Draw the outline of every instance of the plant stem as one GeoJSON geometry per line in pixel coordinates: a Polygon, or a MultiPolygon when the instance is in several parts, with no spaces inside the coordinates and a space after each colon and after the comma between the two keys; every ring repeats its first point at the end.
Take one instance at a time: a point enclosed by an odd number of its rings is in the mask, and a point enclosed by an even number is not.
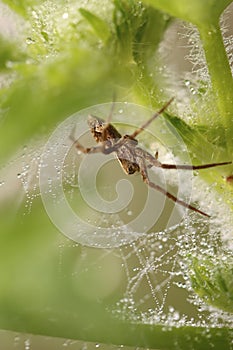
{"type": "Polygon", "coordinates": [[[223,42],[221,33],[220,28],[218,24],[210,24],[212,25],[198,26],[205,53],[208,68],[212,84],[213,92],[215,96],[220,117],[225,128],[226,136],[226,140],[229,156],[233,155],[233,136],[232,132],[233,126],[233,81],[228,59],[223,42]]]}

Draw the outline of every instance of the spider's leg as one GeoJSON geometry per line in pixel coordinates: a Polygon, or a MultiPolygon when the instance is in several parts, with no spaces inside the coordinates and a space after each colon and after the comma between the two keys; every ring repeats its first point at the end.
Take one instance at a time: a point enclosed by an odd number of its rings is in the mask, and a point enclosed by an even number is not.
{"type": "Polygon", "coordinates": [[[83,146],[76,140],[75,135],[75,131],[76,127],[74,127],[71,132],[70,136],[69,137],[76,149],[80,150],[83,153],[88,153],[90,152],[90,148],[86,148],[83,146]]]}
{"type": "MultiPolygon", "coordinates": [[[[158,158],[158,151],[156,151],[154,158],[155,158],[156,164],[159,164],[158,161],[159,163],[158,158]]],[[[147,168],[148,166],[148,168],[152,168],[154,165],[155,164],[148,164],[147,168]]],[[[157,166],[159,165],[156,165],[157,166]]]]}
{"type": "Polygon", "coordinates": [[[158,185],[154,184],[156,183],[151,182],[148,176],[145,164],[141,164],[140,171],[141,169],[141,173],[143,180],[147,185],[163,194],[173,201],[173,202],[177,203],[182,206],[198,213],[204,216],[209,217],[211,216],[209,215],[180,199],[179,199],[173,195],[169,192],[168,192],[164,189],[158,185]]]}
{"type": "Polygon", "coordinates": [[[115,105],[116,99],[116,95],[114,91],[113,96],[111,107],[107,118],[107,124],[109,125],[111,121],[113,113],[113,112],[115,105]]]}
{"type": "Polygon", "coordinates": [[[172,169],[191,170],[197,170],[209,168],[226,165],[231,164],[232,164],[232,162],[228,162],[214,163],[199,165],[177,164],[168,164],[159,162],[157,157],[156,156],[154,157],[149,153],[145,151],[143,151],[144,155],[144,157],[147,161],[149,163],[148,167],[150,168],[154,166],[157,167],[159,167],[165,169],[172,169]]]}
{"type": "Polygon", "coordinates": [[[139,128],[132,133],[132,134],[128,136],[133,139],[137,137],[145,128],[161,114],[165,111],[165,110],[171,103],[174,99],[174,97],[172,97],[161,109],[157,112],[146,122],[139,128]]]}
{"type": "Polygon", "coordinates": [[[93,147],[87,148],[83,147],[78,141],[75,141],[74,146],[83,153],[88,154],[93,154],[98,153],[109,154],[116,151],[116,147],[112,146],[113,147],[105,147],[105,143],[104,143],[100,146],[93,147]]]}
{"type": "Polygon", "coordinates": [[[70,138],[74,145],[76,149],[80,150],[82,153],[89,154],[100,153],[109,154],[117,150],[115,146],[110,147],[106,147],[106,143],[104,141],[101,146],[91,147],[87,148],[82,145],[75,139],[74,134],[74,128],[71,133],[70,138]]]}
{"type": "Polygon", "coordinates": [[[226,165],[233,163],[231,162],[224,162],[220,163],[213,163],[200,165],[194,166],[196,165],[182,165],[176,164],[165,164],[161,163],[161,167],[165,169],[175,169],[192,170],[196,170],[209,168],[226,165]]]}
{"type": "Polygon", "coordinates": [[[113,98],[111,106],[106,122],[106,124],[103,131],[103,139],[106,139],[106,136],[107,130],[110,124],[112,117],[115,104],[116,96],[115,97],[115,93],[114,91],[113,98]]]}

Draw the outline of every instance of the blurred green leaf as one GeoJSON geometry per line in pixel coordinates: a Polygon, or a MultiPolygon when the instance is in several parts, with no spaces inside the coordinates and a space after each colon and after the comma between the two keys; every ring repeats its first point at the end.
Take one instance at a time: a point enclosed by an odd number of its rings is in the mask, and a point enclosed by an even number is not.
{"type": "Polygon", "coordinates": [[[224,10],[233,0],[208,0],[204,1],[200,0],[187,1],[183,0],[145,0],[144,2],[153,6],[171,15],[172,16],[180,18],[191,23],[204,26],[210,23],[217,23],[221,14],[224,10]]]}
{"type": "Polygon", "coordinates": [[[13,64],[20,62],[25,60],[26,56],[25,52],[18,46],[17,46],[15,42],[14,43],[10,42],[2,37],[0,35],[0,71],[12,70],[11,69],[13,64]]]}
{"type": "Polygon", "coordinates": [[[2,161],[8,157],[20,147],[32,140],[34,135],[42,135],[48,132],[51,127],[57,122],[77,111],[92,104],[103,102],[106,100],[111,100],[113,88],[112,84],[114,72],[108,59],[97,53],[94,58],[90,51],[74,49],[71,53],[47,63],[38,65],[22,65],[17,68],[23,79],[19,78],[8,90],[2,91],[0,98],[3,118],[2,116],[1,130],[2,136],[0,140],[0,158],[2,161]]]}
{"type": "MultiPolygon", "coordinates": [[[[224,143],[224,137],[220,142],[221,133],[218,133],[218,142],[215,142],[216,138],[216,125],[206,126],[204,129],[208,128],[208,133],[203,132],[203,125],[201,130],[197,127],[193,127],[189,125],[183,120],[166,112],[163,114],[168,122],[168,128],[170,125],[175,128],[178,133],[182,138],[188,150],[194,165],[216,163],[218,162],[231,161],[228,154],[226,146],[224,143]]],[[[233,188],[229,185],[225,179],[229,173],[231,168],[231,164],[217,167],[210,169],[199,171],[199,176],[203,178],[208,184],[215,184],[214,188],[228,204],[233,209],[232,197],[233,195],[233,188]]],[[[183,158],[182,152],[177,152],[174,148],[173,153],[181,159],[183,158]]]]}
{"type": "Polygon", "coordinates": [[[136,2],[132,0],[128,1],[122,0],[115,0],[114,3],[115,6],[113,14],[113,20],[117,37],[117,43],[119,52],[121,56],[126,57],[129,62],[134,61],[140,64],[144,64],[147,63],[147,59],[153,57],[158,46],[163,37],[165,31],[170,23],[170,16],[163,16],[160,11],[155,10],[153,7],[144,7],[141,2],[136,2]]]}
{"type": "Polygon", "coordinates": [[[145,8],[144,13],[144,22],[143,20],[135,35],[135,41],[134,54],[137,58],[138,55],[137,62],[145,63],[153,58],[158,47],[163,38],[165,32],[168,27],[172,21],[171,17],[162,13],[150,6],[145,8]]]}
{"type": "Polygon", "coordinates": [[[90,24],[94,30],[96,34],[99,38],[105,42],[109,39],[110,35],[110,29],[107,23],[99,17],[94,14],[91,12],[83,8],[80,8],[79,11],[82,15],[90,24]]]}
{"type": "MultiPolygon", "coordinates": [[[[202,127],[201,129],[188,125],[185,121],[180,118],[176,116],[171,115],[166,112],[164,114],[168,122],[173,126],[174,126],[177,131],[180,135],[184,141],[193,159],[199,162],[210,163],[213,158],[216,162],[220,161],[224,161],[224,151],[225,153],[226,161],[228,161],[227,157],[227,153],[222,146],[226,146],[224,144],[218,145],[213,142],[208,141],[208,138],[212,140],[214,141],[216,137],[216,128],[215,124],[212,128],[210,126],[202,127]],[[207,139],[207,134],[203,132],[203,128],[205,131],[205,128],[208,128],[208,137],[207,139]]],[[[178,155],[182,157],[182,153],[178,155]]],[[[224,143],[224,140],[221,141],[224,143]]]]}
{"type": "Polygon", "coordinates": [[[233,150],[233,140],[231,136],[232,123],[233,103],[232,97],[233,93],[233,82],[231,70],[225,48],[222,38],[222,34],[219,25],[220,17],[226,7],[232,3],[232,0],[210,0],[206,1],[198,0],[188,2],[184,0],[145,0],[146,3],[172,16],[177,17],[196,25],[199,31],[205,54],[207,64],[212,84],[213,93],[216,101],[216,107],[218,108],[221,121],[225,128],[229,157],[231,157],[233,150]]]}
{"type": "Polygon", "coordinates": [[[26,17],[29,15],[29,11],[31,7],[36,5],[39,4],[44,1],[38,0],[2,0],[2,2],[6,4],[14,11],[20,15],[24,17],[26,17]]]}
{"type": "Polygon", "coordinates": [[[200,258],[191,259],[190,273],[192,286],[197,293],[206,302],[211,305],[219,308],[228,312],[233,313],[233,256],[231,252],[224,251],[216,257],[200,258]]]}

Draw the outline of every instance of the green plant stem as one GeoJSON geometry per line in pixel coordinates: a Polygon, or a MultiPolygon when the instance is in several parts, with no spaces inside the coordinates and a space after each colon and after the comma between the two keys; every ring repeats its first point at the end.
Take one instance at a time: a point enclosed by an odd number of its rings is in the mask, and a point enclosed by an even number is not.
{"type": "Polygon", "coordinates": [[[212,25],[198,26],[205,53],[208,68],[212,84],[213,92],[214,93],[219,111],[220,117],[225,128],[226,136],[226,141],[229,155],[232,155],[233,151],[233,136],[232,132],[233,124],[233,81],[231,71],[223,42],[221,33],[220,28],[218,24],[215,25],[211,24],[212,25]]]}

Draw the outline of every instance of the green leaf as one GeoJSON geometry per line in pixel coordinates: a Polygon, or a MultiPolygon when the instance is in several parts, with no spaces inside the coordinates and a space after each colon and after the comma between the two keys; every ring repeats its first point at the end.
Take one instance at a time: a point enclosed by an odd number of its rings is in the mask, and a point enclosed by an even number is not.
{"type": "Polygon", "coordinates": [[[208,68],[211,79],[212,87],[212,92],[214,97],[216,101],[216,106],[218,110],[219,114],[219,122],[224,126],[225,130],[225,136],[229,157],[232,157],[233,147],[233,140],[231,131],[233,127],[233,101],[232,97],[233,93],[233,82],[231,70],[225,48],[222,37],[222,33],[218,24],[212,26],[199,26],[200,35],[205,53],[208,68]]]}
{"type": "Polygon", "coordinates": [[[14,63],[16,63],[21,60],[24,60],[26,56],[25,53],[22,52],[19,47],[17,47],[15,43],[12,43],[0,36],[0,70],[3,71],[9,70],[10,66],[11,68],[14,63]]]}
{"type": "Polygon", "coordinates": [[[41,1],[39,0],[3,0],[2,2],[6,4],[14,11],[20,15],[24,17],[28,17],[28,9],[31,7],[41,3],[41,1]]]}
{"type": "MultiPolygon", "coordinates": [[[[182,119],[176,116],[171,115],[165,112],[165,118],[169,121],[168,126],[170,122],[175,128],[181,136],[185,143],[193,159],[197,162],[209,163],[213,159],[217,160],[215,162],[227,160],[227,153],[225,148],[210,142],[207,138],[205,132],[204,134],[202,125],[202,134],[199,130],[199,128],[193,127],[189,125],[182,119]]],[[[214,141],[216,135],[216,126],[213,126],[213,135],[212,135],[210,126],[208,126],[208,135],[211,140],[211,134],[214,141]]],[[[182,157],[182,153],[177,155],[182,157]]],[[[224,140],[221,141],[224,142],[224,140]]]]}
{"type": "Polygon", "coordinates": [[[1,125],[0,152],[0,158],[2,162],[24,145],[33,140],[34,135],[41,136],[53,126],[57,122],[71,114],[91,104],[99,103],[112,98],[113,89],[112,85],[113,71],[111,62],[98,53],[93,57],[92,52],[79,49],[73,49],[70,53],[48,62],[42,63],[38,65],[28,64],[23,64],[17,67],[19,77],[8,89],[2,90],[0,96],[2,119],[1,125]]]}
{"type": "Polygon", "coordinates": [[[200,258],[191,258],[191,262],[190,271],[192,287],[201,298],[206,302],[211,305],[219,308],[228,312],[233,313],[233,255],[231,252],[224,251],[217,256],[213,257],[200,258]]]}
{"type": "Polygon", "coordinates": [[[80,8],[79,11],[83,17],[87,20],[94,30],[94,31],[99,38],[105,42],[109,39],[111,33],[108,24],[103,20],[102,19],[91,12],[83,8],[80,8]]]}
{"type": "Polygon", "coordinates": [[[231,157],[233,150],[233,139],[230,131],[232,127],[233,102],[232,98],[233,92],[233,81],[230,67],[225,49],[219,24],[220,16],[224,10],[233,0],[211,0],[205,1],[199,0],[195,1],[175,0],[145,0],[145,3],[149,4],[173,16],[195,24],[198,28],[205,53],[208,68],[211,79],[213,92],[216,102],[216,106],[219,112],[219,116],[225,128],[229,157],[231,157]]]}
{"type": "Polygon", "coordinates": [[[164,16],[161,12],[156,10],[152,7],[144,7],[141,2],[119,0],[115,0],[114,3],[113,19],[117,39],[118,51],[119,55],[125,55],[129,62],[132,60],[138,64],[147,64],[147,60],[152,58],[154,55],[158,46],[162,39],[165,31],[170,23],[170,16],[164,16]]]}
{"type": "Polygon", "coordinates": [[[144,13],[144,19],[139,27],[135,33],[134,38],[135,36],[134,56],[137,57],[137,62],[142,62],[142,64],[146,63],[153,58],[158,47],[163,38],[165,32],[171,22],[171,17],[164,14],[150,6],[145,8],[144,13]]]}
{"type": "Polygon", "coordinates": [[[177,17],[197,25],[204,25],[212,23],[217,23],[221,14],[224,10],[233,0],[205,0],[207,1],[199,0],[188,1],[184,0],[145,0],[145,3],[149,4],[160,10],[164,11],[172,16],[177,17]]]}
{"type": "Polygon", "coordinates": [[[133,0],[128,1],[114,0],[113,22],[115,29],[116,39],[115,43],[118,56],[120,57],[121,61],[130,64],[134,63],[133,50],[133,41],[135,30],[138,26],[142,17],[142,6],[136,4],[133,0]],[[136,10],[137,6],[139,7],[137,13],[136,10]]]}
{"type": "MultiPolygon", "coordinates": [[[[169,121],[168,128],[170,123],[177,131],[182,138],[189,152],[193,165],[231,161],[228,154],[226,146],[224,144],[224,139],[220,142],[218,139],[218,143],[208,141],[211,140],[215,141],[216,135],[216,126],[205,126],[209,128],[208,133],[208,139],[207,134],[199,132],[199,128],[192,127],[176,116],[172,116],[165,112],[166,121],[169,121]]],[[[233,209],[232,197],[233,195],[233,188],[227,183],[226,179],[230,172],[231,164],[229,165],[216,167],[205,171],[200,171],[198,175],[211,185],[215,184],[214,188],[228,204],[233,209]]],[[[181,159],[183,157],[182,153],[178,153],[174,148],[173,152],[181,159]]]]}

